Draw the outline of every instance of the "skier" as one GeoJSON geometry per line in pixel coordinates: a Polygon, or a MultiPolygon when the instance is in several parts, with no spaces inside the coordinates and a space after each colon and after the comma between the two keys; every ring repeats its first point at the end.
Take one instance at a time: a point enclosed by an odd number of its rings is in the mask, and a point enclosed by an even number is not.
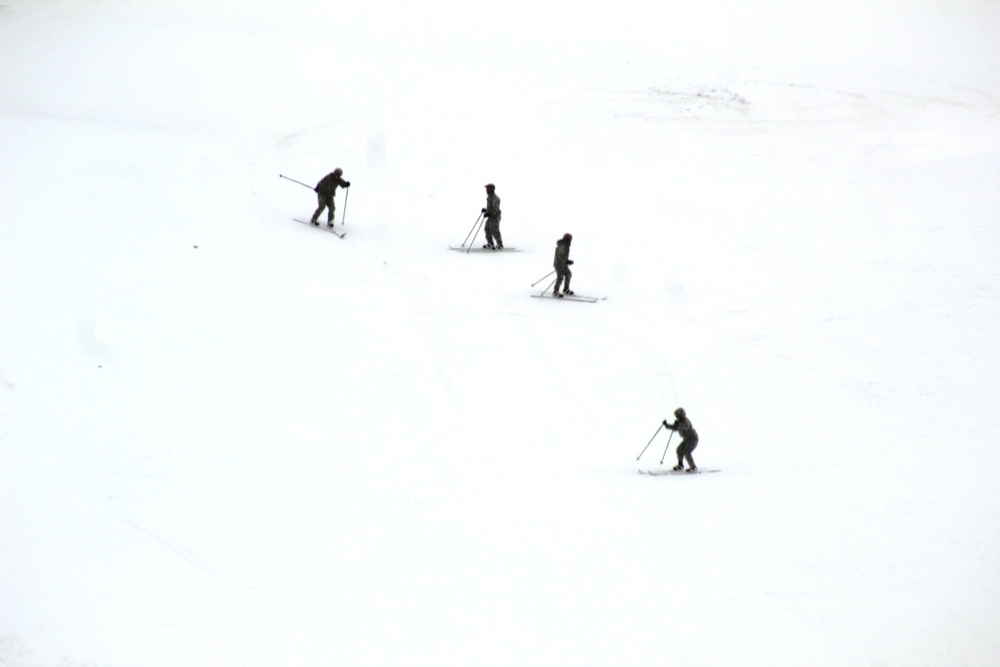
{"type": "Polygon", "coordinates": [[[342,178],[343,170],[338,167],[331,173],[321,179],[317,184],[314,190],[317,194],[319,204],[311,219],[311,224],[315,226],[319,225],[318,218],[324,209],[328,209],[328,221],[327,226],[332,228],[334,224],[335,213],[334,196],[338,186],[346,188],[350,187],[350,183],[342,178]]]}
{"type": "Polygon", "coordinates": [[[689,419],[687,417],[684,409],[680,407],[673,411],[677,421],[673,424],[669,424],[665,418],[662,423],[664,427],[680,433],[682,439],[681,443],[677,446],[677,454],[678,464],[672,469],[678,471],[683,469],[683,460],[686,459],[689,465],[688,472],[693,472],[697,471],[697,467],[694,462],[692,456],[692,452],[697,446],[699,441],[697,433],[689,419]]]}
{"type": "Polygon", "coordinates": [[[557,243],[553,263],[557,276],[553,292],[554,296],[561,298],[565,295],[571,295],[575,293],[570,288],[570,281],[573,274],[568,267],[573,264],[573,261],[568,259],[572,236],[570,233],[566,233],[557,243]],[[559,290],[564,280],[565,282],[562,294],[559,290]]]}
{"type": "Polygon", "coordinates": [[[499,225],[501,218],[500,203],[500,199],[495,193],[495,185],[491,183],[485,185],[487,196],[486,207],[481,210],[485,217],[485,233],[487,242],[483,248],[502,250],[503,246],[499,225]]]}

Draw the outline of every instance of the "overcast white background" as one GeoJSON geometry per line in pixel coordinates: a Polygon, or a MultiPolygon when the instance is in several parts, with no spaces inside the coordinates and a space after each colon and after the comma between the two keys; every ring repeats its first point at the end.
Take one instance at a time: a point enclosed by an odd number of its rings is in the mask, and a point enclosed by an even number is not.
{"type": "Polygon", "coordinates": [[[0,411],[0,664],[12,667],[157,667],[233,665],[994,665],[1000,662],[1000,429],[997,425],[1000,305],[1000,8],[990,1],[609,3],[347,2],[86,2],[33,0],[0,5],[0,411]],[[677,478],[637,474],[673,463],[664,432],[635,460],[664,417],[683,404],[701,436],[696,462],[721,473],[677,478]],[[313,212],[315,194],[278,174],[313,183],[339,165],[351,185],[342,240],[292,221],[313,212]],[[563,232],[573,232],[574,289],[607,299],[591,305],[529,298],[563,232]],[[447,250],[463,241],[485,201],[484,183],[497,183],[505,244],[524,252],[470,256],[447,250]]]}

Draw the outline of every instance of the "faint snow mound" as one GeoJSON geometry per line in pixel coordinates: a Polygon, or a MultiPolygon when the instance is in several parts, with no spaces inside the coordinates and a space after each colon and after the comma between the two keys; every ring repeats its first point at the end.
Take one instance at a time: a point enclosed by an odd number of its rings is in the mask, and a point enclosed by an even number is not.
{"type": "Polygon", "coordinates": [[[750,115],[750,101],[742,95],[724,86],[677,81],[673,81],[638,90],[608,91],[602,101],[613,106],[613,117],[619,119],[633,118],[648,121],[683,119],[724,121],[742,121],[750,115]]]}
{"type": "Polygon", "coordinates": [[[750,103],[746,98],[725,87],[715,87],[696,84],[678,82],[665,85],[648,88],[648,94],[658,103],[687,114],[697,114],[703,112],[733,111],[741,114],[748,110],[750,103]]]}

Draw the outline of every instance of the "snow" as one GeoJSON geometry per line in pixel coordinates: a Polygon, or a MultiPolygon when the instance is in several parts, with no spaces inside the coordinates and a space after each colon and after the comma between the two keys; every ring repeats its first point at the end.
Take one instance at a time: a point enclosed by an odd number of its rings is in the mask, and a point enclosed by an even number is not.
{"type": "Polygon", "coordinates": [[[1000,663],[1000,459],[998,326],[1000,322],[1000,8],[993,2],[722,2],[510,3],[9,1],[0,6],[0,210],[2,345],[0,349],[0,663],[7,667],[233,665],[994,665],[1000,663]],[[653,477],[668,441],[664,432],[635,460],[662,420],[683,404],[702,438],[694,458],[721,474],[653,477]],[[350,182],[343,241],[291,221],[313,212],[316,196],[278,174],[312,183],[339,165],[350,182]],[[531,299],[531,284],[549,272],[556,238],[573,232],[574,289],[607,299],[594,304],[531,299]],[[505,243],[524,253],[456,254],[485,201],[484,183],[497,183],[505,243]]]}

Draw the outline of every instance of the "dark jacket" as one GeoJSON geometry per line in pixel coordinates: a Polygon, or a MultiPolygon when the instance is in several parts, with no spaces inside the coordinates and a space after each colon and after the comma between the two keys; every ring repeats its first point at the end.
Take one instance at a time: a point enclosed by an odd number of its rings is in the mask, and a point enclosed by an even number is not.
{"type": "Polygon", "coordinates": [[[668,428],[679,433],[684,441],[698,441],[698,435],[689,419],[686,418],[678,419],[676,423],[672,425],[664,420],[663,424],[668,428]]]}
{"type": "Polygon", "coordinates": [[[343,187],[349,187],[350,183],[341,177],[341,172],[338,170],[329,174],[320,180],[314,189],[319,195],[333,197],[338,186],[343,187]]]}
{"type": "Polygon", "coordinates": [[[486,211],[485,216],[489,218],[499,219],[501,215],[500,206],[500,198],[494,193],[490,193],[487,197],[486,211]]]}
{"type": "Polygon", "coordinates": [[[558,271],[562,272],[567,269],[570,246],[571,245],[563,239],[558,240],[554,256],[553,267],[558,271]]]}

